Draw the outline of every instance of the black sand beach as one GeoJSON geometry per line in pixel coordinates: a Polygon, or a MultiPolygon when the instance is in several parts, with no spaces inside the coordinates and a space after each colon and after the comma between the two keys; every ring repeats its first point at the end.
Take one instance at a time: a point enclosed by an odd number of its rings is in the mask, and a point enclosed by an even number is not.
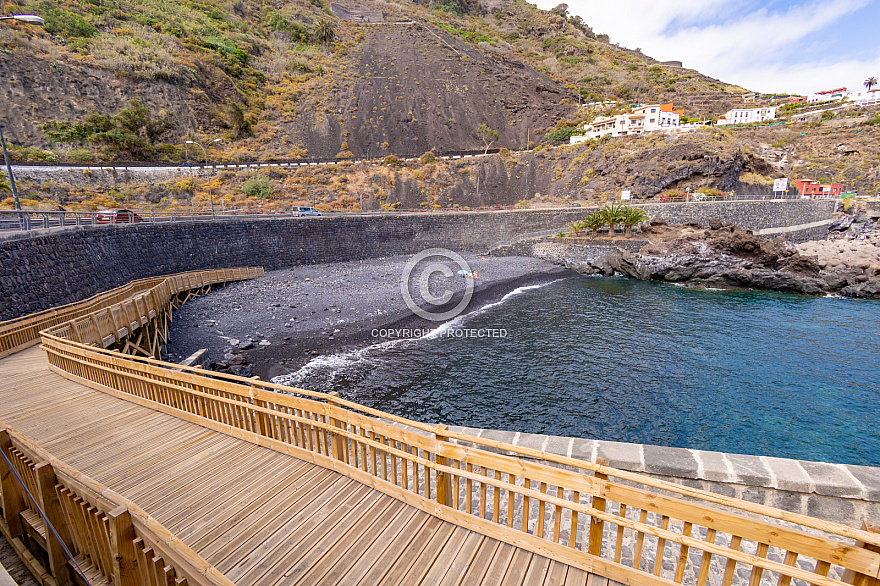
{"type": "MultiPolygon", "coordinates": [[[[264,380],[295,371],[315,356],[366,346],[374,342],[373,329],[384,328],[434,329],[442,323],[420,318],[407,308],[400,285],[404,269],[411,255],[337,263],[302,266],[270,272],[263,278],[228,285],[187,303],[175,312],[168,352],[168,361],[180,361],[201,348],[206,348],[212,361],[240,363],[242,357],[247,359],[243,375],[253,374],[264,380]]],[[[534,258],[462,255],[475,274],[473,295],[464,312],[470,312],[498,300],[516,288],[573,276],[577,273],[534,258]]],[[[440,310],[456,306],[464,293],[467,278],[457,275],[458,265],[447,262],[455,276],[447,279],[431,277],[432,289],[439,284],[438,295],[447,289],[454,292],[453,298],[440,310]]]]}

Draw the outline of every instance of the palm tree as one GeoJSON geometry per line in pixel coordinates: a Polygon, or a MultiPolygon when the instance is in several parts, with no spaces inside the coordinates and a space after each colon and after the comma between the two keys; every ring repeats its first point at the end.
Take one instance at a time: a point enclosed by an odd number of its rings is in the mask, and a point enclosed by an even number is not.
{"type": "Polygon", "coordinates": [[[0,173],[0,192],[11,193],[11,189],[10,184],[5,173],[0,173]]]}
{"type": "Polygon", "coordinates": [[[876,77],[877,76],[871,76],[871,77],[866,80],[865,79],[864,86],[868,89],[866,90],[871,91],[872,87],[876,85],[878,85],[878,81],[876,77]]]}
{"type": "Polygon", "coordinates": [[[604,226],[606,222],[600,212],[593,212],[584,222],[586,229],[589,229],[595,237],[598,233],[598,229],[604,226]]]}
{"type": "Polygon", "coordinates": [[[325,54],[328,54],[328,47],[335,39],[335,31],[331,23],[325,19],[322,19],[319,24],[315,32],[317,40],[322,41],[323,50],[325,54]]]}
{"type": "Polygon", "coordinates": [[[625,236],[630,236],[632,227],[637,225],[641,222],[648,220],[647,214],[641,208],[626,207],[623,211],[623,218],[622,223],[625,228],[625,236]]]}
{"type": "Polygon", "coordinates": [[[623,221],[623,206],[620,204],[614,203],[607,205],[599,211],[605,224],[609,225],[609,237],[613,237],[615,232],[615,227],[623,221]]]}
{"type": "Polygon", "coordinates": [[[570,235],[576,236],[582,231],[586,228],[583,221],[573,221],[568,226],[570,231],[570,235]]]}

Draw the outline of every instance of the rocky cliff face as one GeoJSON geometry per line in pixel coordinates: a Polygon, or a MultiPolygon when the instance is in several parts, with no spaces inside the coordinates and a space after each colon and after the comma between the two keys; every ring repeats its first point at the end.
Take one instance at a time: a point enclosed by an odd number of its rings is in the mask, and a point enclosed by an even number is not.
{"type": "MultiPolygon", "coordinates": [[[[536,255],[585,274],[623,274],[634,278],[682,284],[694,287],[730,289],[762,289],[812,295],[838,294],[853,297],[880,299],[880,263],[875,255],[880,241],[880,225],[863,221],[857,230],[871,230],[870,234],[863,239],[864,249],[855,254],[838,257],[833,264],[826,260],[820,265],[816,257],[801,253],[795,245],[781,238],[764,240],[741,228],[711,220],[707,229],[699,225],[669,226],[662,221],[655,220],[643,228],[640,237],[648,241],[635,253],[617,246],[587,254],[576,245],[535,247],[536,255]]],[[[843,219],[837,227],[847,224],[843,219]]],[[[812,249],[806,244],[805,253],[812,249]]]]}

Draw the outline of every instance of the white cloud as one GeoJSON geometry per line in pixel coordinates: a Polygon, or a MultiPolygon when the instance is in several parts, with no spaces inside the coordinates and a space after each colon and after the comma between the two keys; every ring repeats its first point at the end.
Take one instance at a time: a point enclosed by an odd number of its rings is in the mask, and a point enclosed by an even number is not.
{"type": "MultiPolygon", "coordinates": [[[[866,6],[870,0],[817,0],[772,10],[742,2],[733,3],[722,0],[704,0],[661,2],[645,0],[618,0],[612,3],[589,0],[572,0],[568,3],[571,13],[577,14],[598,33],[608,34],[612,41],[629,48],[641,48],[643,52],[659,60],[680,60],[688,67],[726,82],[763,92],[784,92],[805,93],[842,85],[852,86],[868,72],[877,70],[880,59],[870,61],[849,59],[844,56],[827,56],[819,61],[805,62],[799,56],[816,53],[808,50],[840,19],[866,6]]],[[[541,8],[552,8],[555,3],[541,0],[541,8]]]]}

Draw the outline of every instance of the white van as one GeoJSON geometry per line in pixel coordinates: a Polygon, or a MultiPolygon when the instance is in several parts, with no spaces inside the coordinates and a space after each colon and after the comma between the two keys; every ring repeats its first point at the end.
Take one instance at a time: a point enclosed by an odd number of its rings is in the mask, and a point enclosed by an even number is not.
{"type": "Polygon", "coordinates": [[[322,214],[313,207],[306,207],[300,206],[295,209],[298,216],[321,216],[322,214]]]}

